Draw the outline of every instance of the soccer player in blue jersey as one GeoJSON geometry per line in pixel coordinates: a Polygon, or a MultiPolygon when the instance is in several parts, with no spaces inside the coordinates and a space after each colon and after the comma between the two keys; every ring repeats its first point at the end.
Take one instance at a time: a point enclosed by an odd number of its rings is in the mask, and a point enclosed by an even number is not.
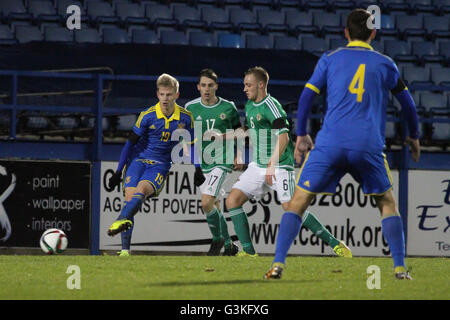
{"type": "Polygon", "coordinates": [[[162,74],[157,81],[157,96],[160,102],[141,113],[121,153],[118,168],[108,186],[113,187],[120,182],[121,173],[133,147],[140,141],[145,141],[145,147],[131,163],[127,171],[127,176],[125,180],[125,188],[129,187],[134,188],[131,200],[126,203],[117,219],[109,228],[107,233],[111,236],[130,229],[133,225],[132,219],[145,199],[152,196],[158,196],[162,189],[172,163],[172,150],[180,141],[172,138],[176,129],[186,129],[189,136],[183,135],[184,142],[190,142],[193,137],[193,121],[191,113],[176,104],[176,100],[179,96],[179,83],[175,78],[167,74],[162,74]]]}
{"type": "Polygon", "coordinates": [[[386,109],[389,91],[398,99],[407,118],[409,133],[407,141],[410,145],[414,161],[418,161],[420,154],[420,146],[418,138],[418,121],[414,102],[407,88],[401,79],[396,64],[388,57],[373,50],[369,43],[375,36],[376,30],[367,28],[367,21],[373,17],[366,10],[356,9],[349,14],[344,35],[349,41],[348,46],[322,54],[312,75],[301,94],[298,105],[297,139],[295,150],[295,159],[300,163],[301,156],[305,156],[297,181],[297,188],[281,221],[276,243],[276,251],[272,266],[264,277],[268,279],[277,279],[281,277],[288,251],[293,241],[297,236],[301,227],[303,214],[317,193],[334,193],[341,178],[348,172],[361,185],[365,195],[373,195],[381,214],[381,221],[383,234],[388,243],[394,263],[394,274],[397,279],[411,279],[405,264],[405,242],[402,221],[395,202],[392,190],[392,179],[386,159],[383,153],[386,109]],[[326,85],[328,107],[322,127],[317,136],[315,146],[306,131],[306,124],[313,98],[326,85]]]}
{"type": "MultiPolygon", "coordinates": [[[[141,137],[136,144],[131,146],[128,158],[125,162],[125,164],[119,163],[118,167],[115,173],[108,181],[108,186],[111,190],[116,186],[122,181],[122,187],[124,191],[124,206],[131,200],[133,195],[136,190],[137,185],[138,181],[135,179],[131,180],[131,175],[134,174],[130,169],[130,164],[134,161],[145,148],[147,144],[146,137],[141,137]]],[[[121,233],[121,241],[122,249],[118,253],[119,256],[130,256],[130,252],[131,240],[133,230],[134,220],[134,216],[129,219],[133,224],[129,229],[121,233]]]]}

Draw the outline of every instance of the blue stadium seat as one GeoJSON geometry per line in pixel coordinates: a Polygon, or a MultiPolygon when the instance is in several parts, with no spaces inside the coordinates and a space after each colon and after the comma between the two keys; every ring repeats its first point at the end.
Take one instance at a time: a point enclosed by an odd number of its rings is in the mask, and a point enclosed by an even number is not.
{"type": "Polygon", "coordinates": [[[286,11],[286,23],[292,31],[293,29],[298,34],[305,34],[303,33],[317,34],[319,30],[318,27],[313,24],[313,17],[312,13],[303,12],[297,11],[286,11]]]}
{"type": "Polygon", "coordinates": [[[295,0],[279,0],[278,2],[278,6],[280,11],[285,13],[289,11],[297,11],[301,9],[301,5],[302,5],[301,1],[295,0]]]}
{"type": "Polygon", "coordinates": [[[249,4],[249,6],[253,11],[254,12],[261,10],[271,10],[276,8],[274,7],[278,4],[274,3],[277,1],[269,0],[247,0],[249,4]]]}
{"type": "Polygon", "coordinates": [[[132,31],[132,41],[133,43],[146,44],[159,44],[160,42],[158,36],[154,30],[141,30],[137,29],[132,31]]]}
{"type": "Polygon", "coordinates": [[[284,50],[300,50],[301,48],[300,43],[296,37],[276,36],[274,38],[274,47],[275,49],[284,50]]]}
{"type": "Polygon", "coordinates": [[[38,116],[28,116],[30,117],[26,117],[26,125],[25,123],[26,128],[31,129],[46,129],[49,125],[49,121],[46,117],[38,116]]]}
{"type": "Polygon", "coordinates": [[[83,28],[79,30],[75,30],[75,42],[82,43],[101,43],[102,41],[101,37],[99,33],[96,29],[92,29],[88,28],[89,29],[83,29],[83,28]]]}
{"type": "Polygon", "coordinates": [[[174,6],[173,13],[174,19],[178,20],[178,21],[184,30],[200,29],[198,30],[206,30],[207,22],[201,20],[201,16],[200,11],[196,9],[198,8],[186,6],[174,6]]]}
{"type": "Polygon", "coordinates": [[[288,31],[288,27],[285,23],[285,16],[282,12],[271,10],[257,10],[257,21],[264,29],[266,33],[276,32],[287,33],[288,31]]]}
{"type": "Polygon", "coordinates": [[[398,15],[396,18],[396,27],[403,35],[403,37],[417,36],[422,37],[426,34],[423,28],[423,16],[419,15],[415,16],[403,15],[398,15]]]}
{"type": "Polygon", "coordinates": [[[207,23],[210,29],[215,31],[222,30],[226,30],[231,32],[233,29],[233,24],[229,20],[229,16],[228,11],[223,8],[211,7],[205,7],[201,9],[201,19],[207,23]]]}
{"type": "Polygon", "coordinates": [[[263,35],[247,35],[246,38],[246,48],[251,49],[272,49],[272,45],[269,36],[263,35]]]}
{"type": "Polygon", "coordinates": [[[398,31],[395,27],[395,17],[389,15],[383,14],[381,16],[380,26],[380,30],[377,30],[377,34],[378,33],[383,36],[387,36],[396,38],[398,35],[398,31]]]}
{"type": "Polygon", "coordinates": [[[437,93],[425,92],[420,94],[420,102],[421,106],[425,108],[428,112],[432,108],[447,108],[447,96],[441,93],[437,93]]]}
{"type": "Polygon", "coordinates": [[[228,48],[242,48],[244,47],[244,43],[240,34],[218,34],[218,45],[219,47],[228,48]]]}
{"type": "Polygon", "coordinates": [[[33,41],[44,41],[43,36],[41,32],[37,26],[17,26],[15,30],[15,36],[19,43],[25,43],[33,41]]]}
{"type": "Polygon", "coordinates": [[[117,3],[116,8],[117,16],[127,25],[149,25],[150,21],[149,18],[145,17],[145,11],[139,4],[135,3],[117,3]]]}
{"type": "Polygon", "coordinates": [[[58,129],[69,130],[75,129],[79,127],[80,123],[79,119],[78,119],[74,117],[69,117],[65,116],[67,117],[58,117],[56,120],[56,126],[58,129]]]}
{"type": "Polygon", "coordinates": [[[64,27],[47,27],[45,28],[44,37],[45,41],[56,42],[73,42],[74,38],[74,36],[73,31],[70,30],[64,27]]]}
{"type": "Polygon", "coordinates": [[[344,39],[331,39],[329,44],[329,48],[332,50],[336,49],[340,47],[346,47],[347,43],[348,45],[348,40],[344,39]]]}
{"type": "Polygon", "coordinates": [[[421,41],[417,42],[416,41],[412,42],[412,53],[417,56],[421,58],[422,63],[441,63],[444,59],[444,57],[439,55],[439,53],[436,47],[433,42],[425,42],[421,41]]]}
{"type": "Polygon", "coordinates": [[[187,36],[183,33],[185,32],[177,31],[173,31],[163,30],[162,32],[161,30],[160,38],[161,44],[170,45],[189,45],[189,42],[187,36]]]}
{"type": "Polygon", "coordinates": [[[434,0],[434,3],[437,10],[437,12],[448,13],[450,12],[450,0],[434,0]]]}
{"type": "Polygon", "coordinates": [[[410,7],[409,4],[404,2],[404,0],[386,0],[384,1],[383,2],[383,7],[389,12],[404,12],[406,13],[410,11],[410,7]]]}
{"type": "Polygon", "coordinates": [[[446,38],[450,37],[450,21],[449,17],[443,16],[437,16],[432,15],[428,16],[424,16],[424,28],[427,32],[429,38],[446,38]]]}
{"type": "Polygon", "coordinates": [[[245,9],[233,8],[229,10],[230,18],[230,22],[233,23],[239,32],[246,31],[252,31],[260,33],[262,29],[261,25],[256,22],[256,17],[252,11],[245,9]]]}
{"type": "MultiPolygon", "coordinates": [[[[432,125],[432,140],[437,141],[442,141],[448,144],[450,140],[450,124],[447,122],[434,122],[432,125]]],[[[432,108],[430,113],[432,119],[444,119],[448,120],[450,117],[450,108],[432,108]]]]}
{"type": "Polygon", "coordinates": [[[332,33],[338,33],[340,34],[344,32],[344,28],[341,25],[340,20],[340,16],[333,13],[323,12],[315,12],[313,13],[314,25],[316,26],[321,30],[323,34],[332,33]]]}
{"type": "Polygon", "coordinates": [[[389,140],[393,140],[397,138],[397,136],[396,123],[392,121],[386,121],[385,132],[385,137],[388,141],[389,143],[389,140]]]}
{"type": "Polygon", "coordinates": [[[127,31],[123,29],[117,28],[104,28],[103,31],[103,43],[112,44],[118,44],[129,43],[130,41],[127,31]]]}
{"type": "Polygon", "coordinates": [[[418,59],[418,57],[413,55],[411,51],[410,45],[405,41],[391,40],[385,40],[384,43],[384,53],[393,59],[399,62],[416,62],[418,59]]]}
{"type": "Polygon", "coordinates": [[[372,46],[374,50],[379,52],[381,53],[385,53],[384,44],[383,42],[376,40],[372,41],[371,41],[370,45],[372,46]]]}
{"type": "Polygon", "coordinates": [[[314,0],[312,1],[305,1],[303,2],[305,10],[306,10],[309,12],[325,12],[328,6],[328,5],[327,1],[314,0]]]}
{"type": "Polygon", "coordinates": [[[321,38],[309,37],[304,37],[306,38],[302,38],[302,49],[306,51],[310,52],[316,55],[320,55],[327,50],[328,50],[328,46],[326,40],[321,38]]]}
{"type": "Polygon", "coordinates": [[[136,122],[137,118],[137,116],[133,114],[129,114],[131,115],[122,115],[117,117],[117,124],[116,129],[120,131],[129,131],[132,129],[136,122]]]}
{"type": "Polygon", "coordinates": [[[106,2],[87,2],[87,13],[90,17],[91,21],[92,21],[98,24],[100,23],[105,24],[120,24],[120,19],[116,16],[114,11],[110,4],[106,2]]]}
{"type": "Polygon", "coordinates": [[[216,47],[217,45],[215,37],[213,33],[205,32],[191,32],[189,35],[189,41],[190,45],[194,46],[209,47],[216,47]]]}
{"type": "Polygon", "coordinates": [[[0,40],[12,40],[14,39],[14,35],[10,29],[7,25],[0,25],[0,40]]]}
{"type": "Polygon", "coordinates": [[[61,18],[57,13],[56,15],[56,10],[52,3],[48,0],[30,0],[28,4],[28,10],[30,14],[32,14],[33,18],[39,23],[43,21],[61,22],[61,18]]]}
{"type": "Polygon", "coordinates": [[[436,68],[431,68],[431,78],[434,84],[443,87],[445,87],[447,90],[450,89],[450,68],[434,67],[436,68]]]}
{"type": "Polygon", "coordinates": [[[441,42],[439,45],[439,54],[445,57],[446,58],[448,63],[450,64],[450,42],[441,42]]]}
{"type": "MultiPolygon", "coordinates": [[[[88,117],[84,116],[81,119],[81,125],[86,128],[94,128],[96,119],[92,117],[88,117]]],[[[102,131],[106,131],[111,129],[111,122],[109,118],[103,117],[102,120],[102,131]]]]}
{"type": "Polygon", "coordinates": [[[434,13],[435,9],[435,7],[432,0],[409,0],[412,11],[416,13],[434,13]]]}
{"type": "Polygon", "coordinates": [[[354,1],[345,0],[342,0],[338,1],[330,1],[330,9],[333,11],[338,11],[347,10],[351,11],[352,10],[355,8],[356,4],[354,1]]]}
{"type": "Polygon", "coordinates": [[[3,0],[1,1],[0,2],[0,16],[2,16],[7,19],[8,24],[9,22],[16,20],[24,20],[28,21],[32,19],[32,15],[28,13],[27,13],[22,1],[12,0],[3,0]]]}
{"type": "Polygon", "coordinates": [[[430,69],[425,68],[421,67],[405,67],[403,70],[403,75],[404,79],[407,83],[408,87],[411,89],[419,90],[423,88],[428,90],[428,87],[432,85],[432,83],[430,77],[430,69]]]}
{"type": "Polygon", "coordinates": [[[165,5],[157,4],[158,5],[151,4],[145,5],[145,14],[147,18],[149,18],[154,27],[154,28],[158,28],[162,26],[176,28],[178,24],[177,20],[173,19],[172,13],[169,7],[165,5]]]}

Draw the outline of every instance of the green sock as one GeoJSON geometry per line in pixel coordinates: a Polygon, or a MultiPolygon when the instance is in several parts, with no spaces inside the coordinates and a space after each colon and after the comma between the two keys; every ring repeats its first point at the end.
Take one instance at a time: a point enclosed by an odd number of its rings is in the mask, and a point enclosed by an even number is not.
{"type": "Polygon", "coordinates": [[[303,220],[302,225],[306,227],[318,237],[324,241],[326,243],[332,248],[339,244],[339,240],[336,239],[321,223],[313,213],[309,211],[305,211],[305,213],[302,220],[303,220]]]}
{"type": "Polygon", "coordinates": [[[219,241],[221,238],[220,218],[218,210],[214,207],[212,211],[206,213],[206,219],[207,223],[212,235],[212,240],[215,241],[219,241]]]}
{"type": "Polygon", "coordinates": [[[226,220],[222,212],[218,210],[220,222],[220,227],[221,235],[225,240],[224,246],[227,248],[230,247],[232,242],[229,234],[226,220]]]}
{"type": "Polygon", "coordinates": [[[229,214],[232,220],[234,227],[236,233],[242,246],[243,250],[247,253],[251,254],[255,254],[255,250],[252,244],[250,233],[249,225],[247,216],[242,207],[238,207],[229,210],[229,214]]]}

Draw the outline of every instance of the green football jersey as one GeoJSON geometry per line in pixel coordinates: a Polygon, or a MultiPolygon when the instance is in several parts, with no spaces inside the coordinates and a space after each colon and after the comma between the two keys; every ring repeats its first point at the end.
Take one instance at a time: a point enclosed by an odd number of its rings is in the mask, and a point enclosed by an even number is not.
{"type": "MultiPolygon", "coordinates": [[[[193,114],[195,135],[198,138],[201,132],[201,137],[208,130],[214,130],[220,133],[226,133],[227,129],[230,130],[241,127],[239,115],[234,103],[225,99],[218,97],[218,102],[214,105],[210,106],[204,105],[201,101],[201,97],[186,103],[185,108],[193,114]],[[198,129],[201,123],[201,130],[198,129]]],[[[202,140],[201,145],[197,144],[198,155],[202,157],[201,166],[202,170],[206,173],[210,172],[214,167],[219,167],[228,172],[232,171],[234,156],[234,140],[228,141],[229,146],[227,149],[227,141],[224,138],[221,143],[208,140],[209,141],[202,140]]]]}
{"type": "Polygon", "coordinates": [[[279,102],[274,98],[267,94],[267,97],[259,103],[249,100],[246,104],[245,108],[247,125],[250,130],[250,140],[253,150],[253,161],[260,167],[266,167],[275,147],[279,134],[287,132],[289,136],[289,141],[287,146],[280,158],[276,167],[294,171],[294,146],[293,144],[286,113],[279,102]],[[286,127],[279,129],[273,129],[273,121],[279,118],[286,120],[286,127]]]}

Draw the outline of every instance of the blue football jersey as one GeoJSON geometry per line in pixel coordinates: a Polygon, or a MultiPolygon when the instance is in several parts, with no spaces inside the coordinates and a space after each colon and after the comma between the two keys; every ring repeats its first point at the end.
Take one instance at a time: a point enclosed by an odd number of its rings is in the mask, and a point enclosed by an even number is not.
{"type": "Polygon", "coordinates": [[[193,121],[192,114],[188,111],[176,104],[175,109],[171,117],[167,118],[162,111],[159,103],[140,113],[133,130],[136,134],[141,137],[139,141],[146,145],[140,147],[142,150],[137,157],[165,163],[171,163],[171,151],[179,142],[182,139],[188,143],[194,139],[193,121]],[[178,129],[186,129],[189,136],[185,135],[179,135],[174,132],[178,129]]]}
{"type": "Polygon", "coordinates": [[[361,151],[378,152],[382,150],[384,146],[386,109],[389,97],[389,91],[395,87],[400,76],[397,66],[392,59],[372,49],[369,44],[359,41],[352,41],[345,47],[324,53],[318,62],[312,76],[305,86],[319,94],[322,88],[327,87],[327,110],[322,127],[317,136],[315,144],[319,146],[329,146],[361,151]]]}

